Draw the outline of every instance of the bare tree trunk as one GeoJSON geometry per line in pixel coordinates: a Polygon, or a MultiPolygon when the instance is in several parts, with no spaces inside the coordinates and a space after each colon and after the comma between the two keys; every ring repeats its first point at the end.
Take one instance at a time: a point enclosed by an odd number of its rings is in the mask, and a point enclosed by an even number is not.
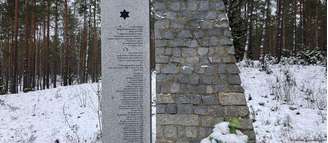
{"type": "Polygon", "coordinates": [[[293,32],[293,43],[292,56],[295,56],[296,54],[296,38],[297,24],[297,13],[298,15],[297,10],[297,2],[298,4],[297,0],[295,0],[293,4],[294,4],[293,7],[294,9],[293,10],[294,14],[293,12],[294,17],[293,32]]]}
{"type": "Polygon", "coordinates": [[[316,7],[315,10],[315,27],[314,25],[315,31],[314,31],[315,33],[315,47],[318,51],[320,49],[319,46],[319,22],[318,24],[319,20],[319,15],[318,13],[320,1],[316,3],[315,6],[316,7]]]}
{"type": "Polygon", "coordinates": [[[89,68],[87,69],[91,69],[92,78],[92,82],[98,82],[99,72],[99,63],[98,59],[100,58],[99,47],[99,33],[97,29],[97,16],[96,18],[98,8],[97,5],[97,0],[93,0],[93,33],[93,48],[90,57],[91,55],[91,64],[89,68]]]}
{"type": "Polygon", "coordinates": [[[30,13],[29,0],[25,0],[25,28],[25,52],[24,65],[23,90],[25,92],[27,92],[31,90],[31,85],[30,80],[31,82],[30,64],[29,66],[30,62],[30,19],[29,17],[30,13]]]}
{"type": "Polygon", "coordinates": [[[49,81],[50,76],[49,73],[50,75],[49,70],[50,72],[49,67],[50,67],[49,64],[49,55],[50,39],[50,0],[47,0],[47,6],[46,4],[47,10],[47,25],[46,23],[47,27],[46,43],[45,58],[45,75],[46,81],[45,79],[46,85],[46,86],[49,90],[49,83],[50,79],[49,81]]]}
{"type": "Polygon", "coordinates": [[[64,70],[63,75],[63,82],[64,80],[63,84],[64,86],[68,85],[68,74],[69,70],[68,63],[68,0],[64,0],[64,61],[63,65],[64,69],[62,70],[64,70]]]}
{"type": "MultiPolygon", "coordinates": [[[[5,49],[5,44],[4,35],[3,38],[1,34],[0,37],[0,41],[1,39],[0,44],[0,95],[5,94],[4,89],[5,87],[3,77],[3,69],[2,71],[3,65],[2,67],[4,60],[4,54],[3,52],[5,51],[4,47],[5,49]]],[[[1,15],[0,18],[0,20],[3,20],[4,19],[1,15]]]]}
{"type": "Polygon", "coordinates": [[[53,63],[53,75],[52,80],[53,84],[53,88],[56,88],[57,86],[57,80],[58,62],[59,56],[57,56],[57,55],[59,51],[58,48],[59,50],[59,46],[58,29],[58,1],[55,1],[55,23],[54,34],[55,32],[54,39],[54,48],[55,54],[53,54],[53,59],[52,57],[53,63]]]}
{"type": "Polygon", "coordinates": [[[276,47],[277,53],[276,51],[277,62],[280,62],[281,58],[282,51],[283,47],[283,24],[284,26],[283,21],[283,0],[276,0],[278,1],[277,4],[277,32],[276,43],[276,47]]]}
{"type": "Polygon", "coordinates": [[[247,36],[245,47],[245,50],[243,60],[247,60],[249,55],[250,50],[251,52],[252,43],[252,39],[253,23],[253,9],[254,5],[253,2],[254,2],[253,0],[249,0],[248,2],[247,9],[247,15],[248,19],[247,26],[248,26],[247,28],[247,32],[246,36],[247,36]]]}
{"type": "MultiPolygon", "coordinates": [[[[41,49],[41,53],[40,55],[42,60],[41,63],[42,81],[43,81],[42,84],[42,89],[45,89],[46,87],[46,67],[45,69],[46,65],[46,58],[47,42],[47,26],[46,17],[43,17],[43,35],[42,33],[43,37],[43,47],[39,48],[41,49]]],[[[45,3],[44,1],[44,5],[45,7],[45,3]]]]}
{"type": "Polygon", "coordinates": [[[262,35],[260,49],[260,61],[263,65],[264,64],[264,60],[265,54],[264,47],[267,48],[269,47],[265,46],[266,45],[265,38],[266,40],[267,31],[268,23],[270,22],[268,22],[270,18],[269,19],[270,13],[270,0],[266,0],[265,12],[264,21],[262,35]]]}
{"type": "Polygon", "coordinates": [[[304,17],[305,19],[304,6],[304,0],[300,0],[300,16],[301,32],[301,36],[300,34],[301,38],[301,50],[305,50],[305,21],[304,17]]]}
{"type": "Polygon", "coordinates": [[[11,83],[12,81],[11,88],[11,93],[16,93],[18,92],[17,83],[17,55],[18,43],[19,21],[19,0],[15,0],[15,39],[13,44],[14,44],[12,52],[12,74],[11,83]]]}
{"type": "Polygon", "coordinates": [[[87,57],[86,56],[88,44],[88,26],[87,21],[88,23],[87,16],[87,0],[84,0],[84,5],[83,20],[84,24],[83,22],[82,39],[82,43],[80,51],[80,70],[80,83],[85,83],[86,81],[86,66],[87,62],[86,61],[87,57]]]}
{"type": "Polygon", "coordinates": [[[32,37],[31,56],[32,54],[30,62],[31,68],[31,75],[32,73],[31,79],[32,89],[33,91],[36,85],[35,83],[36,73],[35,65],[36,63],[36,57],[35,59],[36,53],[36,48],[37,44],[36,37],[36,27],[37,29],[36,20],[36,11],[35,13],[36,4],[35,0],[32,1],[33,5],[31,6],[33,6],[32,17],[32,37]]]}

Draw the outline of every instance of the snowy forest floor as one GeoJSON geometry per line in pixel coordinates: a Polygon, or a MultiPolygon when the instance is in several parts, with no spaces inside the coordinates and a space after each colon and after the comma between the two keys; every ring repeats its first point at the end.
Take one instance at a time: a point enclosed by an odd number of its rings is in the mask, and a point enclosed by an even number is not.
{"type": "Polygon", "coordinates": [[[285,65],[269,65],[266,71],[261,71],[256,61],[252,64],[247,64],[239,63],[239,67],[241,71],[242,86],[244,87],[247,100],[251,115],[254,120],[253,124],[257,138],[257,142],[262,143],[283,143],[306,142],[326,142],[327,138],[326,130],[327,128],[327,82],[326,67],[320,66],[285,65]]]}
{"type": "MultiPolygon", "coordinates": [[[[254,123],[253,124],[257,137],[257,142],[261,143],[300,142],[324,142],[327,138],[326,131],[327,121],[326,117],[327,113],[327,82],[326,67],[320,66],[284,65],[269,65],[266,71],[260,71],[257,62],[251,62],[251,64],[239,63],[242,83],[254,123]]],[[[5,95],[0,97],[0,143],[94,143],[99,141],[100,130],[98,116],[98,92],[100,88],[100,84],[83,84],[66,87],[59,87],[55,89],[25,93],[5,95]]]]}

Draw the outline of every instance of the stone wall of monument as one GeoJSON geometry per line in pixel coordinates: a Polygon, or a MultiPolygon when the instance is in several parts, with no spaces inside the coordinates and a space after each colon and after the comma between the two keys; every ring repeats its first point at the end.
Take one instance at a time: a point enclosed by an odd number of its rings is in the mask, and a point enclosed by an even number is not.
{"type": "Polygon", "coordinates": [[[240,117],[242,131],[248,135],[251,143],[255,141],[255,137],[246,102],[240,80],[238,67],[235,65],[234,48],[232,44],[231,35],[223,1],[221,0],[153,0],[153,6],[155,14],[155,40],[157,83],[157,122],[156,126],[157,130],[156,143],[185,143],[198,142],[203,138],[208,136],[216,123],[227,120],[232,117],[240,117]]]}

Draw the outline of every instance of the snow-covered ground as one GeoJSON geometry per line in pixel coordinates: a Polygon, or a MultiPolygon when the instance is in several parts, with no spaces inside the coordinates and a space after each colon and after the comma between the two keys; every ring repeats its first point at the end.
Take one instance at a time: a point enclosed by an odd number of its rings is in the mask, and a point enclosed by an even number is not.
{"type": "MultiPolygon", "coordinates": [[[[317,142],[326,140],[327,112],[326,68],[321,66],[277,65],[273,65],[268,68],[272,73],[268,74],[264,71],[260,71],[257,65],[245,67],[245,64],[239,64],[242,82],[253,118],[255,116],[254,123],[255,131],[257,135],[257,141],[261,143],[298,142],[312,141],[317,142]]],[[[0,143],[73,143],[77,142],[94,143],[98,141],[100,130],[98,116],[98,92],[100,88],[100,84],[85,84],[26,93],[15,94],[0,96],[0,143]]]]}
{"type": "Polygon", "coordinates": [[[202,139],[200,143],[222,143],[220,142],[229,143],[246,143],[248,139],[248,137],[241,132],[242,131],[236,130],[236,133],[230,133],[230,131],[229,127],[230,123],[228,122],[222,122],[217,124],[216,124],[213,129],[213,133],[211,133],[211,135],[203,139],[202,139]]]}
{"type": "Polygon", "coordinates": [[[0,96],[0,143],[64,143],[85,142],[89,143],[96,141],[99,133],[98,116],[97,84],[82,84],[84,85],[79,85],[67,87],[57,87],[59,88],[20,94],[16,94],[0,96]]]}
{"type": "Polygon", "coordinates": [[[257,142],[262,143],[277,143],[281,142],[285,143],[296,142],[326,142],[327,138],[327,117],[327,81],[326,68],[321,66],[284,65],[272,65],[268,66],[267,71],[260,71],[257,63],[256,62],[251,66],[246,66],[241,62],[239,66],[241,73],[242,84],[245,90],[246,98],[253,117],[255,117],[253,125],[257,136],[257,142]]]}

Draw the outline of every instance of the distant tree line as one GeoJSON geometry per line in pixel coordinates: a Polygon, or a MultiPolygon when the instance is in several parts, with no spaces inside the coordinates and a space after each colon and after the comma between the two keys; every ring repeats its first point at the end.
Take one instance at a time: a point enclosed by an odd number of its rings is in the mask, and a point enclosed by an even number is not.
{"type": "MultiPolygon", "coordinates": [[[[51,88],[60,85],[66,86],[77,83],[96,82],[100,79],[101,74],[100,25],[100,0],[0,0],[0,94],[13,93],[20,91],[30,91],[51,88]]],[[[284,57],[295,57],[305,59],[315,57],[326,58],[327,40],[326,0],[223,0],[226,6],[232,32],[237,60],[259,60],[263,62],[266,56],[276,57],[278,62],[284,57]]],[[[152,34],[151,47],[154,47],[154,35],[152,30],[152,34]]],[[[152,54],[154,53],[154,48],[151,48],[152,54]]],[[[154,55],[152,55],[152,60],[155,60],[154,55]]]]}
{"type": "Polygon", "coordinates": [[[13,93],[20,91],[28,92],[26,91],[45,89],[62,85],[64,86],[76,83],[97,82],[100,77],[100,10],[99,6],[100,0],[19,0],[2,0],[0,3],[0,94],[13,93]]]}
{"type": "Polygon", "coordinates": [[[234,40],[234,45],[236,49],[236,56],[238,60],[250,59],[263,61],[265,56],[272,56],[277,58],[277,62],[280,62],[282,57],[293,57],[302,58],[306,60],[312,56],[320,56],[315,58],[317,58],[325,60],[327,47],[327,12],[327,5],[326,0],[224,0],[226,6],[234,40]]]}

